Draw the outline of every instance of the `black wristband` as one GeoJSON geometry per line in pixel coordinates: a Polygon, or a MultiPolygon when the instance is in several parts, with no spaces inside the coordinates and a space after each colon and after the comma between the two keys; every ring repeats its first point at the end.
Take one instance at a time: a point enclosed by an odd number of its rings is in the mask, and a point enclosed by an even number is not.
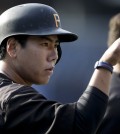
{"type": "Polygon", "coordinates": [[[108,70],[112,73],[113,71],[113,66],[109,63],[107,62],[97,61],[95,64],[94,68],[96,69],[100,68],[104,68],[108,70]]]}

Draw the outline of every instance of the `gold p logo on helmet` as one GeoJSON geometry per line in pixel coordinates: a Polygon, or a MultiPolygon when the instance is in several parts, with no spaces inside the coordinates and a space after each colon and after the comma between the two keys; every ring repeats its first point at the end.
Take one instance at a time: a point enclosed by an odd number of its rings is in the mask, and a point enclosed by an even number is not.
{"type": "Polygon", "coordinates": [[[52,14],[54,15],[55,23],[56,27],[58,28],[60,25],[60,20],[58,14],[52,14]]]}

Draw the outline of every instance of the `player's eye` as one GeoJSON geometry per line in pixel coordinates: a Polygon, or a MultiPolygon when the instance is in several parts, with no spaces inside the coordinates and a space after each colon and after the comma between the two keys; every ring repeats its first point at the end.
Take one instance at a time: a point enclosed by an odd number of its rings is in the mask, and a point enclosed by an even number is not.
{"type": "Polygon", "coordinates": [[[57,48],[58,44],[55,44],[54,48],[57,48]]]}
{"type": "Polygon", "coordinates": [[[57,42],[54,47],[57,48],[58,44],[59,46],[60,44],[61,43],[57,42]]]}

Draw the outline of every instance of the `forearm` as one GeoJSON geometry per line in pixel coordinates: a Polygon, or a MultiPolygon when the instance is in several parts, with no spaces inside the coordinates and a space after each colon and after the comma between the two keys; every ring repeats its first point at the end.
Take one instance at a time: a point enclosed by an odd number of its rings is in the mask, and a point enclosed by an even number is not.
{"type": "Polygon", "coordinates": [[[108,95],[109,91],[109,87],[111,79],[112,74],[111,73],[109,70],[102,68],[98,68],[100,69],[95,69],[94,73],[93,74],[89,83],[89,86],[93,86],[97,88],[107,95],[108,95]]]}

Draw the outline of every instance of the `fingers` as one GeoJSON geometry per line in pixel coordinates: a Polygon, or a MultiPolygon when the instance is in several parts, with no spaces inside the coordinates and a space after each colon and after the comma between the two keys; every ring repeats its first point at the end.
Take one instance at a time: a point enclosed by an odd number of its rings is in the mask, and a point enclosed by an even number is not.
{"type": "Polygon", "coordinates": [[[118,39],[107,49],[103,55],[100,60],[101,61],[107,62],[114,66],[115,65],[119,62],[120,62],[120,38],[118,39]]]}

